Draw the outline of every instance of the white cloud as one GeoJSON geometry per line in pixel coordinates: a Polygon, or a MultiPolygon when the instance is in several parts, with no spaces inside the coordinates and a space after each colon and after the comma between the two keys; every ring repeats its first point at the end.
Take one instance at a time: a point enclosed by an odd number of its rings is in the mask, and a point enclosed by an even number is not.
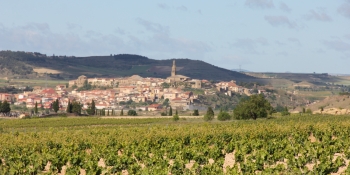
{"type": "Polygon", "coordinates": [[[277,40],[276,39],[275,44],[277,44],[279,46],[284,46],[286,44],[282,42],[281,42],[277,40]]]}
{"type": "Polygon", "coordinates": [[[118,28],[114,30],[114,32],[120,34],[121,35],[125,35],[125,31],[122,29],[118,27],[118,28]]]}
{"type": "Polygon", "coordinates": [[[151,36],[145,40],[132,35],[122,35],[123,38],[117,36],[113,34],[103,34],[94,31],[80,32],[80,34],[71,33],[56,33],[52,32],[47,24],[31,23],[24,26],[18,26],[9,28],[2,25],[0,25],[0,50],[8,50],[31,51],[39,52],[47,54],[84,56],[93,55],[105,55],[123,53],[139,54],[148,56],[149,55],[168,55],[186,57],[194,59],[202,59],[204,55],[212,50],[212,48],[204,42],[192,40],[187,38],[175,38],[170,36],[169,29],[159,24],[143,20],[138,20],[139,24],[145,27],[149,33],[151,31],[151,36]]]}
{"type": "Polygon", "coordinates": [[[255,40],[255,41],[260,44],[263,45],[269,45],[269,43],[267,39],[262,37],[258,38],[255,40]]]}
{"type": "Polygon", "coordinates": [[[276,27],[277,26],[288,26],[290,28],[295,28],[297,27],[296,23],[289,20],[288,17],[284,16],[265,16],[265,20],[269,22],[271,25],[276,27]]]}
{"type": "Polygon", "coordinates": [[[265,9],[266,8],[273,8],[274,6],[273,1],[271,0],[246,0],[245,3],[245,5],[250,7],[252,8],[256,8],[256,7],[265,9]]]}
{"type": "Polygon", "coordinates": [[[183,5],[176,8],[176,9],[180,11],[184,11],[184,12],[188,11],[187,7],[186,7],[183,5]]]}
{"type": "Polygon", "coordinates": [[[329,48],[337,51],[343,52],[347,52],[350,51],[350,43],[344,41],[340,39],[335,39],[331,40],[326,40],[322,42],[329,48]]]}
{"type": "Polygon", "coordinates": [[[275,55],[282,56],[286,56],[284,57],[289,56],[288,52],[284,51],[283,51],[281,52],[279,52],[275,55]]]}
{"type": "Polygon", "coordinates": [[[267,39],[266,39],[262,37],[255,39],[245,38],[241,39],[237,39],[235,43],[232,44],[233,47],[238,48],[247,53],[252,54],[262,54],[262,53],[258,51],[258,47],[261,46],[265,46],[269,44],[267,39]]]}
{"type": "Polygon", "coordinates": [[[313,11],[315,10],[310,10],[310,12],[306,15],[305,16],[306,19],[309,20],[315,20],[327,22],[332,21],[332,18],[327,14],[323,11],[319,12],[313,11]]]}
{"type": "Polygon", "coordinates": [[[161,3],[157,4],[158,7],[165,10],[176,10],[186,12],[188,11],[188,8],[186,6],[182,5],[177,7],[173,6],[170,6],[164,3],[161,3]]]}
{"type": "Polygon", "coordinates": [[[350,34],[348,34],[344,36],[346,38],[350,40],[350,34]]]}
{"type": "Polygon", "coordinates": [[[301,46],[301,44],[299,40],[300,39],[294,38],[288,38],[288,42],[289,41],[299,46],[301,46]]]}
{"type": "Polygon", "coordinates": [[[350,0],[349,3],[344,3],[338,8],[338,12],[345,17],[349,18],[350,20],[350,0]]]}
{"type": "MultiPolygon", "coordinates": [[[[226,68],[228,64],[233,65],[239,66],[240,65],[245,65],[250,64],[252,63],[250,59],[240,56],[236,55],[228,55],[217,59],[217,61],[221,62],[227,65],[225,65],[226,68]]],[[[230,68],[234,68],[233,66],[230,68]]]]}
{"type": "Polygon", "coordinates": [[[72,30],[76,29],[80,30],[83,28],[79,25],[74,23],[67,22],[69,23],[65,23],[67,24],[67,28],[70,30],[72,30]]]}
{"type": "Polygon", "coordinates": [[[167,27],[160,25],[160,24],[148,21],[141,18],[137,18],[136,21],[141,25],[146,28],[146,30],[153,32],[160,33],[169,33],[169,27],[167,27]]]}
{"type": "Polygon", "coordinates": [[[163,3],[161,3],[157,4],[158,7],[162,9],[169,9],[170,8],[167,4],[163,3]]]}
{"type": "Polygon", "coordinates": [[[291,10],[288,5],[287,5],[283,2],[281,2],[279,7],[282,11],[290,13],[288,12],[291,12],[291,10]]]}

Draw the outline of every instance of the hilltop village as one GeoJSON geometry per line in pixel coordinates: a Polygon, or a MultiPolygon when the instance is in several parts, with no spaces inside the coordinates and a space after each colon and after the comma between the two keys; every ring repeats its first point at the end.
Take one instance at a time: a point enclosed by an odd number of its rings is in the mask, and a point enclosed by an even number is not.
{"type": "MultiPolygon", "coordinates": [[[[25,104],[28,109],[34,108],[36,104],[38,108],[47,109],[51,109],[54,101],[58,98],[60,110],[65,110],[69,102],[76,101],[82,105],[83,109],[87,109],[89,104],[94,100],[97,109],[102,110],[102,109],[120,111],[121,109],[130,108],[129,104],[132,102],[139,103],[134,109],[140,111],[161,111],[170,105],[173,109],[182,110],[206,109],[206,106],[196,103],[198,96],[192,90],[200,89],[206,95],[214,94],[217,92],[221,92],[231,97],[235,93],[250,95],[253,89],[248,89],[237,85],[235,81],[212,83],[207,80],[203,80],[193,79],[176,73],[176,64],[174,59],[172,67],[171,75],[165,79],[149,77],[145,78],[135,75],[130,77],[116,78],[89,78],[83,75],[65,85],[58,85],[54,88],[50,88],[34,87],[33,91],[16,94],[0,94],[0,100],[6,100],[16,105],[21,105],[25,104]]],[[[263,90],[258,93],[264,93],[263,90]]]]}

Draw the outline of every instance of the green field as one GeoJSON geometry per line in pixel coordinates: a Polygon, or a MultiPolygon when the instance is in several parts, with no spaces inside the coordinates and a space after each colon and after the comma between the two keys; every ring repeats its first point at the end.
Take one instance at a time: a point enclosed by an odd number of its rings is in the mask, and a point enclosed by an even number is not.
{"type": "Polygon", "coordinates": [[[38,86],[45,87],[47,84],[47,87],[55,87],[57,85],[62,84],[64,85],[69,82],[68,81],[52,80],[33,79],[32,79],[12,79],[10,82],[11,85],[24,86],[31,86],[29,87],[38,86]]]}
{"type": "Polygon", "coordinates": [[[79,174],[82,170],[89,174],[120,174],[124,173],[135,174],[222,174],[273,174],[329,174],[334,172],[343,173],[350,173],[348,166],[350,155],[350,116],[325,116],[310,115],[312,116],[295,116],[243,121],[236,120],[225,122],[214,121],[205,123],[202,119],[188,119],[175,122],[170,119],[112,119],[90,118],[52,118],[36,119],[0,120],[0,174],[79,174]]]}
{"type": "Polygon", "coordinates": [[[339,81],[336,82],[336,84],[345,85],[349,86],[350,84],[350,76],[342,76],[338,77],[339,81]]]}

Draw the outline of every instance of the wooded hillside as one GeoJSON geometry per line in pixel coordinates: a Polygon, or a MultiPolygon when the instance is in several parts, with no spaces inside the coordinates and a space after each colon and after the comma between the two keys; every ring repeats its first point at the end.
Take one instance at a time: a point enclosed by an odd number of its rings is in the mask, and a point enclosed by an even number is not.
{"type": "MultiPolygon", "coordinates": [[[[0,75],[9,76],[35,74],[33,68],[43,68],[55,70],[62,72],[58,77],[68,79],[76,78],[81,75],[85,75],[89,77],[107,77],[130,76],[136,74],[145,77],[154,77],[165,78],[171,75],[170,74],[173,59],[163,60],[157,60],[138,55],[124,54],[105,56],[76,57],[58,56],[49,56],[35,52],[24,52],[2,51],[0,53],[0,75]]],[[[225,69],[209,64],[203,61],[198,60],[182,59],[176,58],[177,73],[183,75],[196,79],[219,80],[237,80],[242,81],[256,78],[254,78],[241,73],[225,69]]],[[[50,76],[54,78],[56,76],[50,76]]]]}

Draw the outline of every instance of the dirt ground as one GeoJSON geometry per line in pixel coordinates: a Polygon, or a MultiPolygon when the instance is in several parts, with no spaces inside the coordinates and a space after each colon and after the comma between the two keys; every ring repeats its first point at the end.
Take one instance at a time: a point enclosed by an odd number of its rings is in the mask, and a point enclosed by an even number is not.
{"type": "Polygon", "coordinates": [[[44,73],[59,74],[63,72],[61,72],[56,70],[44,68],[34,68],[33,71],[39,73],[44,73]]]}

